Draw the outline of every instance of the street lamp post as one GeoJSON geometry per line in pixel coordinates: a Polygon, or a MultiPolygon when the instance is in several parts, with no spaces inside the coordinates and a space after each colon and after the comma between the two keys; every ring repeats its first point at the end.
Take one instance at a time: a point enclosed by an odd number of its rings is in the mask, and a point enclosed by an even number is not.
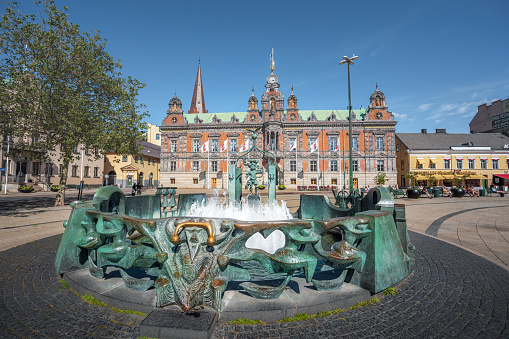
{"type": "Polygon", "coordinates": [[[354,55],[350,58],[344,56],[342,61],[339,62],[339,65],[347,63],[348,67],[348,90],[349,104],[348,108],[349,112],[349,187],[350,195],[352,194],[353,190],[352,191],[353,185],[353,178],[352,165],[353,159],[352,150],[351,145],[352,147],[352,113],[351,98],[350,75],[350,65],[354,65],[353,61],[359,57],[354,55]]]}

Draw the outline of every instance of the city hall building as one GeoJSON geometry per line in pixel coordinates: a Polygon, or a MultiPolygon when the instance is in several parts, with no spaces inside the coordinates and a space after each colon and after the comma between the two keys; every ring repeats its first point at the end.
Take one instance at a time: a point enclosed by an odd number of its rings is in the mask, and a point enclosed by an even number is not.
{"type": "MultiPolygon", "coordinates": [[[[161,125],[161,154],[160,183],[165,186],[175,186],[181,188],[227,188],[228,162],[235,163],[239,149],[251,138],[252,130],[257,129],[257,147],[272,154],[276,158],[277,174],[277,183],[291,189],[313,186],[348,187],[349,178],[348,171],[349,165],[348,110],[299,110],[297,93],[292,90],[286,99],[280,88],[280,81],[272,66],[264,83],[265,90],[258,99],[253,92],[246,100],[246,111],[210,113],[206,110],[200,63],[199,64],[190,108],[187,113],[182,109],[183,104],[176,94],[169,102],[167,114],[161,125]]],[[[352,111],[353,184],[355,188],[374,185],[374,177],[379,172],[385,172],[389,180],[387,184],[396,184],[395,124],[394,117],[388,110],[385,96],[377,87],[370,97],[368,107],[352,111]]],[[[256,153],[249,156],[258,160],[265,170],[259,179],[259,184],[266,184],[269,157],[256,153]]]]}

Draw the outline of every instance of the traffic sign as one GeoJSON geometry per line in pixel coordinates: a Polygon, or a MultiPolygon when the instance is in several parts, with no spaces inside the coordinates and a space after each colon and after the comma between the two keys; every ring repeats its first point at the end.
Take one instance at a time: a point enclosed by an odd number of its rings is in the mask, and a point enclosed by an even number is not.
{"type": "Polygon", "coordinates": [[[6,170],[6,168],[0,168],[0,172],[5,172],[6,170]]]}

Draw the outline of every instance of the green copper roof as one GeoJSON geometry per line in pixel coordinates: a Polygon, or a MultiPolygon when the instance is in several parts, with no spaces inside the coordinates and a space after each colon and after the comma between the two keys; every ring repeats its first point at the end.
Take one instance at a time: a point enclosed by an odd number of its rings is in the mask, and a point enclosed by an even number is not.
{"type": "MultiPolygon", "coordinates": [[[[194,124],[197,116],[204,124],[213,122],[214,115],[221,120],[221,123],[230,123],[233,115],[242,123],[248,113],[246,112],[225,112],[223,113],[184,113],[183,116],[187,120],[189,124],[194,124]]],[[[347,120],[348,116],[348,110],[299,110],[299,114],[305,122],[313,113],[318,121],[325,121],[334,113],[337,120],[347,120]]],[[[352,112],[356,117],[359,120],[363,119],[367,110],[364,108],[356,110],[352,110],[352,112]]]]}

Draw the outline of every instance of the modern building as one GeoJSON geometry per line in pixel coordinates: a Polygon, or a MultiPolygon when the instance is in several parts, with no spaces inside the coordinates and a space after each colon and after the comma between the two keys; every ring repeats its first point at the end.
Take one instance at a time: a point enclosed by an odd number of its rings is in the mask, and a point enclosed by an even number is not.
{"type": "MultiPolygon", "coordinates": [[[[177,95],[170,99],[167,114],[160,127],[162,136],[160,181],[164,185],[175,185],[182,188],[226,188],[228,161],[236,163],[237,153],[251,136],[253,129],[257,131],[256,147],[269,152],[275,156],[277,167],[277,183],[292,188],[315,185],[342,187],[349,182],[348,169],[348,110],[301,110],[298,105],[298,99],[293,89],[286,100],[280,89],[279,79],[272,66],[264,84],[265,89],[259,98],[255,96],[254,88],[246,101],[247,107],[245,111],[210,113],[206,111],[200,63],[190,108],[186,114],[177,95]],[[208,146],[209,151],[200,151],[208,146]]],[[[374,176],[379,172],[385,172],[389,179],[388,184],[396,184],[395,120],[386,103],[385,95],[376,87],[375,92],[371,95],[368,108],[353,110],[353,139],[352,143],[354,188],[374,184],[374,176]]],[[[252,158],[257,159],[264,169],[264,173],[259,180],[261,184],[267,183],[268,156],[253,153],[252,158]]]]}
{"type": "Polygon", "coordinates": [[[158,126],[150,123],[148,123],[147,131],[144,133],[147,139],[147,142],[160,146],[161,146],[161,132],[158,126]]]}
{"type": "Polygon", "coordinates": [[[475,186],[482,187],[487,187],[492,184],[507,187],[509,180],[509,137],[498,133],[449,134],[445,129],[437,129],[435,133],[428,133],[424,128],[421,133],[396,133],[396,144],[398,183],[403,188],[410,184],[405,176],[408,172],[416,173],[418,182],[427,185],[433,185],[431,176],[436,180],[435,185],[453,186],[455,178],[464,179],[475,186]]]}
{"type": "Polygon", "coordinates": [[[478,111],[469,124],[471,133],[504,133],[505,135],[509,135],[509,99],[504,100],[499,100],[495,101],[490,105],[485,104],[478,106],[478,111]]]}
{"type": "Polygon", "coordinates": [[[139,152],[132,155],[123,155],[112,153],[106,153],[105,158],[104,171],[105,185],[115,185],[119,187],[129,187],[136,183],[140,183],[145,187],[154,187],[159,185],[160,151],[160,146],[144,141],[138,143],[144,148],[139,152]]]}

